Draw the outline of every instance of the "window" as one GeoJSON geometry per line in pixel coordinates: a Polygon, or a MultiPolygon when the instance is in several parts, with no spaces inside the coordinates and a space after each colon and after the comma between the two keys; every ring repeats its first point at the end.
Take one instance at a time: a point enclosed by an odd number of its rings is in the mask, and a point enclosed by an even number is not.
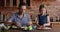
{"type": "Polygon", "coordinates": [[[6,6],[9,7],[10,7],[10,0],[6,0],[6,6]]]}
{"type": "Polygon", "coordinates": [[[24,2],[22,1],[24,0],[20,0],[20,3],[24,2]]]}
{"type": "Polygon", "coordinates": [[[13,6],[16,6],[17,5],[16,0],[13,0],[13,6]]]}
{"type": "Polygon", "coordinates": [[[30,6],[30,0],[26,0],[28,6],[30,6]]]}
{"type": "Polygon", "coordinates": [[[4,7],[4,0],[0,0],[0,7],[4,7]]]}

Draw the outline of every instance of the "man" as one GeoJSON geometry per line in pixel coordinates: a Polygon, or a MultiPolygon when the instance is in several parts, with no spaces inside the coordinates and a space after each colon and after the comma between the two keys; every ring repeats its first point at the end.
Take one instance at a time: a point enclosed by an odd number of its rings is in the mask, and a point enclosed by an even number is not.
{"type": "Polygon", "coordinates": [[[19,8],[18,13],[14,13],[11,17],[8,22],[10,23],[15,22],[15,25],[19,27],[22,27],[27,25],[31,25],[32,23],[30,17],[26,12],[25,14],[26,10],[26,4],[25,3],[19,4],[19,6],[18,10],[19,8]]]}

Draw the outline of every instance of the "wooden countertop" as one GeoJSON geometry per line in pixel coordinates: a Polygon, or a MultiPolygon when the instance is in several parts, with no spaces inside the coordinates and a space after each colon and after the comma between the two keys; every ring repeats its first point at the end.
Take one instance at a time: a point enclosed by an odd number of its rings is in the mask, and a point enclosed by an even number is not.
{"type": "Polygon", "coordinates": [[[9,31],[10,32],[59,32],[60,30],[60,29],[56,29],[46,30],[36,30],[28,31],[22,30],[18,29],[20,30],[13,29],[15,30],[11,29],[6,31],[5,29],[3,32],[7,31],[5,32],[9,31]]]}
{"type": "Polygon", "coordinates": [[[60,22],[50,22],[53,23],[60,23],[60,22]]]}

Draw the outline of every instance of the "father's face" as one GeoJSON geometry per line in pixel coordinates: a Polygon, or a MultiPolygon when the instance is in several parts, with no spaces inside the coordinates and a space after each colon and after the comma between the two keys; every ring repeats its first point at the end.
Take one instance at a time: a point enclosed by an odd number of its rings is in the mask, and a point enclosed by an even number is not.
{"type": "Polygon", "coordinates": [[[21,6],[20,11],[21,13],[25,13],[26,9],[26,6],[21,6]]]}

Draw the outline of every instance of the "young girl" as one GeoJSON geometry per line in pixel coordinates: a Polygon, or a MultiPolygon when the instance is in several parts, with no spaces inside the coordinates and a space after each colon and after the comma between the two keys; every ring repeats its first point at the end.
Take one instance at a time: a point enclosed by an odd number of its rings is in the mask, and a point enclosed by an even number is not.
{"type": "Polygon", "coordinates": [[[37,25],[38,23],[39,28],[44,28],[45,26],[49,26],[50,24],[50,19],[48,13],[47,15],[47,10],[44,5],[40,5],[39,9],[38,20],[37,25]]]}

